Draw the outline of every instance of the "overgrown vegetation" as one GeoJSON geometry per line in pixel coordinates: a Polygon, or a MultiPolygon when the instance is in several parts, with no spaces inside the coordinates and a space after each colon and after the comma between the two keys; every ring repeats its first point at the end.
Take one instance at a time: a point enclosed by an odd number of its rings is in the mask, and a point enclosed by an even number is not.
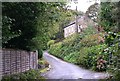
{"type": "Polygon", "coordinates": [[[30,81],[34,79],[34,80],[37,79],[37,80],[46,79],[44,77],[40,76],[40,71],[38,70],[31,70],[21,73],[17,74],[7,75],[2,78],[2,81],[11,81],[16,80],[14,81],[19,80],[30,81]]]}
{"type": "Polygon", "coordinates": [[[101,23],[100,21],[101,27],[102,25],[105,30],[106,30],[107,34],[105,38],[106,38],[106,39],[105,43],[107,44],[107,48],[106,53],[108,53],[109,57],[109,68],[111,72],[115,75],[114,78],[115,79],[120,79],[117,77],[120,77],[119,73],[118,73],[120,69],[119,65],[120,66],[119,62],[120,64],[119,58],[120,60],[120,19],[119,21],[120,14],[119,16],[120,12],[120,1],[118,2],[113,2],[115,3],[111,2],[101,3],[101,23]]]}
{"type": "Polygon", "coordinates": [[[39,49],[38,50],[38,59],[42,58],[43,56],[43,50],[39,49]]]}
{"type": "Polygon", "coordinates": [[[66,3],[59,3],[61,2],[55,3],[49,3],[41,2],[37,3],[37,2],[32,3],[34,2],[24,3],[26,2],[20,3],[17,2],[13,3],[3,2],[2,5],[2,23],[3,21],[2,28],[3,33],[2,36],[2,42],[3,48],[11,48],[18,49],[31,50],[33,51],[37,49],[41,49],[43,50],[47,49],[47,42],[51,39],[58,39],[63,37],[63,31],[62,31],[64,26],[70,22],[71,19],[73,21],[75,12],[71,10],[67,10],[67,9],[65,6],[66,3]]]}
{"type": "MultiPolygon", "coordinates": [[[[36,3],[20,3],[14,2],[16,3],[3,3],[2,8],[2,22],[3,20],[2,29],[3,33],[2,34],[2,40],[3,48],[13,48],[17,49],[34,50],[38,49],[40,59],[42,56],[42,50],[46,50],[48,47],[50,53],[68,62],[70,62],[86,68],[92,69],[98,71],[103,71],[110,70],[115,76],[116,77],[113,77],[118,79],[120,77],[119,72],[120,66],[119,62],[120,62],[120,32],[120,2],[115,2],[117,3],[110,2],[102,3],[99,5],[95,3],[87,10],[86,15],[88,15],[91,19],[94,18],[93,20],[99,25],[96,26],[103,28],[104,32],[97,32],[95,28],[90,26],[82,32],[63,39],[63,27],[67,25],[70,21],[75,20],[73,16],[77,13],[75,11],[69,10],[65,7],[65,3],[42,3],[44,2],[36,3]],[[100,12],[98,11],[99,9],[97,8],[101,8],[100,12]]],[[[27,79],[27,75],[23,78],[27,79]]],[[[48,65],[47,62],[46,65],[48,65]]],[[[30,73],[29,72],[28,77],[30,73]]]]}
{"type": "MultiPolygon", "coordinates": [[[[82,32],[79,34],[71,36],[57,43],[51,45],[49,51],[52,54],[63,59],[64,60],[68,62],[70,62],[81,66],[81,65],[86,68],[92,69],[98,71],[106,71],[110,70],[113,75],[115,75],[114,78],[117,79],[118,79],[119,75],[120,63],[120,54],[119,56],[120,50],[120,26],[119,17],[120,15],[118,15],[120,12],[120,2],[112,3],[114,2],[107,2],[105,3],[101,3],[99,8],[101,8],[101,11],[99,12],[95,11],[91,13],[101,13],[96,15],[96,18],[100,20],[96,20],[96,21],[98,24],[98,26],[103,28],[104,32],[97,32],[93,29],[90,28],[93,28],[88,26],[88,28],[83,32],[82,32]]],[[[94,9],[94,5],[90,7],[86,13],[88,16],[91,11],[90,10],[91,8],[94,9]]],[[[97,8],[96,6],[95,9],[97,8]]]]}
{"type": "Polygon", "coordinates": [[[38,60],[38,68],[39,68],[41,73],[44,73],[48,71],[49,69],[49,63],[44,59],[42,58],[38,60]]]}
{"type": "MultiPolygon", "coordinates": [[[[103,40],[99,33],[95,32],[97,31],[93,29],[95,28],[90,27],[92,28],[89,28],[85,30],[83,30],[85,31],[79,34],[75,34],[67,38],[66,38],[62,41],[51,45],[49,51],[52,54],[56,56],[61,58],[66,61],[69,62],[82,66],[86,67],[87,68],[97,70],[97,60],[100,56],[104,55],[103,52],[103,51],[106,47],[106,44],[102,44],[104,43],[99,41],[103,40]]],[[[106,57],[103,58],[106,60],[107,60],[107,54],[106,57]]]]}
{"type": "Polygon", "coordinates": [[[48,68],[49,64],[45,59],[41,58],[38,60],[38,68],[39,69],[35,70],[32,69],[25,72],[16,74],[6,75],[2,77],[2,81],[8,81],[21,80],[27,81],[36,80],[40,80],[45,81],[46,78],[42,75],[40,74],[47,72],[49,67],[48,68]]]}

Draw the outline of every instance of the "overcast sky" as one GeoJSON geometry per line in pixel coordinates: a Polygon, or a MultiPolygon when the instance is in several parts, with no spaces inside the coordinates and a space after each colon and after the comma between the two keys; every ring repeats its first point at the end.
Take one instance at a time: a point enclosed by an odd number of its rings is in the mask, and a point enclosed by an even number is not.
{"type": "MultiPolygon", "coordinates": [[[[91,0],[91,2],[88,1],[90,0],[78,0],[78,2],[79,3],[75,4],[73,1],[67,4],[71,6],[69,9],[75,10],[76,9],[76,5],[77,5],[77,7],[78,11],[87,12],[85,11],[89,8],[87,7],[91,7],[89,6],[95,3],[95,0],[91,0]]],[[[99,2],[101,1],[97,0],[98,3],[101,3],[99,2]]]]}

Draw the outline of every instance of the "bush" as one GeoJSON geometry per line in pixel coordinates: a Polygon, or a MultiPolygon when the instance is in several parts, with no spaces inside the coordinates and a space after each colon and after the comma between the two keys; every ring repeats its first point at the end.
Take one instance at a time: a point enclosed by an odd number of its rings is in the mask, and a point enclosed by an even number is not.
{"type": "Polygon", "coordinates": [[[60,43],[56,43],[52,45],[51,46],[49,50],[48,49],[49,53],[50,53],[56,56],[60,57],[61,51],[62,53],[61,47],[62,49],[62,42],[58,42],[60,43]]]}
{"type": "Polygon", "coordinates": [[[93,35],[89,35],[84,37],[83,34],[78,35],[80,34],[76,35],[73,35],[63,40],[62,42],[56,43],[52,45],[51,46],[49,50],[50,53],[60,58],[61,58],[66,61],[72,63],[76,64],[81,66],[81,65],[87,68],[91,68],[95,67],[96,70],[97,59],[96,61],[97,57],[99,57],[100,53],[101,52],[102,52],[105,47],[105,45],[96,45],[99,43],[97,43],[93,40],[91,41],[90,39],[91,37],[97,41],[96,37],[98,37],[98,35],[97,34],[93,35]],[[87,42],[83,42],[84,39],[87,39],[88,40],[88,44],[87,42]],[[92,42],[89,42],[90,41],[92,42]]]}
{"type": "Polygon", "coordinates": [[[51,45],[49,51],[52,54],[60,58],[61,58],[66,61],[72,63],[79,65],[79,66],[83,66],[83,67],[96,70],[97,66],[97,58],[100,56],[106,56],[104,57],[105,61],[107,58],[107,54],[105,53],[103,53],[103,51],[106,47],[106,45],[105,44],[101,44],[102,36],[98,35],[100,34],[94,34],[97,32],[93,29],[91,28],[93,27],[89,28],[88,29],[83,31],[82,33],[78,34],[74,34],[66,38],[61,42],[56,43],[51,45]],[[89,29],[91,30],[88,30],[89,29]]]}
{"type": "MultiPolygon", "coordinates": [[[[93,70],[97,70],[97,59],[101,56],[105,56],[103,53],[103,51],[106,47],[106,45],[104,44],[102,45],[98,45],[87,48],[90,49],[86,52],[87,54],[86,58],[85,56],[86,62],[85,61],[86,64],[87,69],[88,68],[92,68],[93,70]]],[[[105,57],[102,59],[106,60],[105,57]]],[[[108,56],[106,54],[107,58],[108,56]]],[[[102,70],[101,69],[101,71],[102,71],[102,70]]]]}
{"type": "Polygon", "coordinates": [[[64,56],[64,60],[71,63],[77,64],[77,59],[76,59],[79,54],[79,52],[73,52],[68,55],[64,56]]]}
{"type": "Polygon", "coordinates": [[[119,81],[120,77],[120,64],[118,63],[120,58],[120,31],[119,33],[109,32],[108,33],[106,36],[106,40],[105,41],[108,46],[108,47],[109,48],[105,49],[105,53],[110,55],[110,57],[109,58],[111,63],[110,64],[108,69],[114,74],[114,79],[118,79],[119,81]]]}
{"type": "Polygon", "coordinates": [[[49,49],[51,45],[55,43],[55,40],[51,40],[49,41],[48,41],[47,46],[49,49]]]}
{"type": "Polygon", "coordinates": [[[38,59],[42,58],[43,54],[43,53],[42,49],[38,49],[38,59]]]}
{"type": "Polygon", "coordinates": [[[16,79],[28,81],[31,81],[31,79],[44,79],[41,75],[40,77],[40,72],[36,70],[30,70],[28,71],[27,71],[23,73],[15,74],[4,76],[2,79],[2,81],[11,81],[15,80],[16,81],[16,79]]]}
{"type": "Polygon", "coordinates": [[[64,39],[62,42],[64,46],[69,46],[74,44],[74,42],[76,39],[78,35],[76,34],[74,34],[64,39]]]}
{"type": "Polygon", "coordinates": [[[92,26],[88,26],[83,32],[84,36],[88,35],[92,35],[97,33],[96,29],[92,26]]]}
{"type": "Polygon", "coordinates": [[[119,80],[120,80],[120,68],[119,70],[117,69],[114,73],[114,79],[119,80]]]}
{"type": "Polygon", "coordinates": [[[105,61],[101,55],[97,60],[97,65],[96,70],[99,71],[106,71],[107,68],[106,63],[106,59],[105,61]]]}
{"type": "Polygon", "coordinates": [[[89,50],[89,48],[83,47],[85,48],[81,48],[78,55],[76,59],[77,61],[77,65],[84,66],[82,67],[87,67],[86,64],[86,59],[85,59],[87,55],[87,53],[89,50]]]}
{"type": "Polygon", "coordinates": [[[97,45],[98,44],[105,41],[104,40],[101,36],[98,35],[100,34],[95,34],[93,35],[88,35],[84,37],[81,41],[81,45],[84,46],[88,46],[88,47],[97,45]]]}
{"type": "MultiPolygon", "coordinates": [[[[105,61],[107,56],[108,58],[108,56],[103,53],[102,54],[103,50],[107,47],[106,46],[105,44],[97,45],[89,47],[85,47],[81,46],[81,45],[80,41],[79,43],[73,42],[77,40],[72,41],[74,40],[70,41],[72,42],[72,46],[71,43],[66,45],[66,44],[65,42],[61,42],[51,45],[51,46],[49,50],[50,53],[60,58],[61,58],[66,61],[72,63],[82,66],[84,66],[86,68],[91,68],[95,70],[96,70],[97,66],[97,58],[102,55],[106,57],[104,57],[105,61]]],[[[67,40],[66,38],[65,40],[67,40]]]]}

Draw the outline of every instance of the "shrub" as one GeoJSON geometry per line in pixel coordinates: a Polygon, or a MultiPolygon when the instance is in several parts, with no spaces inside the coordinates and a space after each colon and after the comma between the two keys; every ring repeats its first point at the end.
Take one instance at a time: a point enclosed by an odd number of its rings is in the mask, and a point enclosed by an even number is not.
{"type": "Polygon", "coordinates": [[[83,31],[82,33],[78,34],[74,34],[66,38],[61,42],[56,43],[51,45],[49,51],[52,54],[60,58],[61,58],[66,61],[72,63],[76,64],[81,66],[81,65],[87,68],[93,69],[96,70],[97,66],[97,58],[101,55],[106,57],[104,58],[106,61],[107,55],[108,54],[103,53],[103,51],[106,47],[107,46],[103,44],[102,45],[100,41],[102,40],[102,36],[98,35],[100,34],[95,34],[96,32],[93,27],[93,30],[91,26],[91,28],[87,28],[89,29],[83,31]]]}
{"type": "Polygon", "coordinates": [[[77,34],[74,34],[64,39],[62,42],[64,46],[68,46],[73,44],[75,39],[77,38],[77,34]]]}
{"type": "Polygon", "coordinates": [[[79,52],[74,52],[70,53],[70,54],[65,56],[64,59],[66,61],[72,63],[77,64],[77,59],[76,59],[79,54],[79,52]]]}
{"type": "MultiPolygon", "coordinates": [[[[101,56],[106,56],[102,53],[103,51],[106,47],[106,45],[104,44],[102,45],[98,45],[90,47],[89,48],[88,52],[87,50],[87,55],[85,59],[86,59],[86,63],[87,67],[90,67],[95,70],[97,69],[97,59],[101,56]]],[[[105,59],[105,58],[106,57],[102,58],[105,59]]]]}
{"type": "Polygon", "coordinates": [[[88,35],[84,37],[81,41],[81,45],[84,46],[88,46],[88,47],[97,45],[98,44],[105,41],[104,40],[101,36],[98,35],[100,34],[95,34],[93,35],[88,35]]]}
{"type": "Polygon", "coordinates": [[[55,43],[55,40],[51,40],[49,41],[48,41],[47,46],[49,49],[51,45],[55,43]]]}
{"type": "Polygon", "coordinates": [[[89,35],[96,34],[97,33],[96,29],[92,26],[88,26],[83,32],[84,36],[89,35]]]}
{"type": "Polygon", "coordinates": [[[52,45],[51,45],[50,49],[48,51],[52,54],[56,56],[60,57],[60,55],[62,51],[61,50],[62,46],[62,42],[58,42],[60,43],[56,43],[52,45]]]}
{"type": "Polygon", "coordinates": [[[106,66],[106,59],[105,61],[101,55],[97,60],[97,65],[96,70],[99,71],[106,71],[107,67],[106,66]]]}
{"type": "Polygon", "coordinates": [[[89,48],[84,47],[82,48],[81,48],[78,55],[76,59],[77,61],[77,65],[84,66],[82,67],[87,67],[86,64],[86,59],[85,59],[87,56],[89,49],[89,48]]]}
{"type": "Polygon", "coordinates": [[[15,80],[16,81],[16,79],[28,81],[31,81],[31,79],[44,79],[44,77],[40,76],[40,72],[37,70],[30,70],[28,71],[27,71],[23,73],[15,74],[4,76],[2,79],[2,81],[11,81],[15,80]]]}
{"type": "Polygon", "coordinates": [[[114,73],[114,79],[119,80],[120,80],[120,68],[119,70],[117,69],[114,73]]]}
{"type": "MultiPolygon", "coordinates": [[[[96,63],[97,65],[97,58],[101,55],[103,55],[102,52],[106,46],[107,45],[102,44],[104,45],[98,45],[90,47],[83,47],[79,49],[81,50],[77,51],[79,52],[75,54],[77,54],[75,58],[77,62],[76,64],[78,65],[82,65],[82,66],[87,68],[91,68],[95,70],[96,70],[96,65],[97,67],[96,63]]],[[[73,57],[74,57],[74,56],[73,55],[73,57]]]]}
{"type": "MultiPolygon", "coordinates": [[[[82,41],[86,38],[87,38],[88,41],[90,41],[90,37],[89,40],[87,37],[89,37],[93,36],[93,39],[99,36],[97,34],[93,35],[85,36],[85,38],[81,38],[84,37],[83,34],[78,35],[80,34],[76,35],[74,36],[76,37],[72,37],[75,35],[68,37],[68,39],[65,39],[61,42],[56,43],[52,45],[51,46],[49,50],[50,53],[60,58],[61,58],[66,61],[72,63],[76,64],[81,66],[81,65],[87,68],[91,68],[96,69],[97,65],[97,59],[102,53],[102,52],[106,45],[102,44],[104,45],[96,45],[99,44],[94,41],[89,42],[87,43],[82,41]],[[83,46],[86,44],[88,46],[83,46]]],[[[95,39],[96,41],[98,40],[96,39],[95,39]]]]}
{"type": "Polygon", "coordinates": [[[105,41],[108,46],[107,51],[105,48],[105,53],[110,55],[109,60],[110,60],[110,64],[108,69],[110,69],[110,70],[114,75],[114,79],[118,79],[119,81],[120,77],[120,64],[118,63],[120,58],[120,32],[116,33],[112,32],[108,32],[108,34],[106,36],[106,40],[105,41]]]}
{"type": "Polygon", "coordinates": [[[43,53],[42,49],[38,49],[38,59],[42,58],[43,54],[43,53]]]}

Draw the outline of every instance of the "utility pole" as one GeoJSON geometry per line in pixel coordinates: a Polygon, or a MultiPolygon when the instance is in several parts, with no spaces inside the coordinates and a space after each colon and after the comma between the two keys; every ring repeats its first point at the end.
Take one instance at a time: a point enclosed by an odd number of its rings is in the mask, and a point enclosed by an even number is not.
{"type": "Polygon", "coordinates": [[[78,33],[78,19],[77,8],[77,4],[76,6],[76,33],[78,33]]]}
{"type": "Polygon", "coordinates": [[[74,29],[76,29],[76,33],[78,33],[78,18],[77,9],[77,5],[78,1],[74,1],[74,2],[76,5],[76,22],[75,20],[76,24],[76,28],[74,29]]]}

